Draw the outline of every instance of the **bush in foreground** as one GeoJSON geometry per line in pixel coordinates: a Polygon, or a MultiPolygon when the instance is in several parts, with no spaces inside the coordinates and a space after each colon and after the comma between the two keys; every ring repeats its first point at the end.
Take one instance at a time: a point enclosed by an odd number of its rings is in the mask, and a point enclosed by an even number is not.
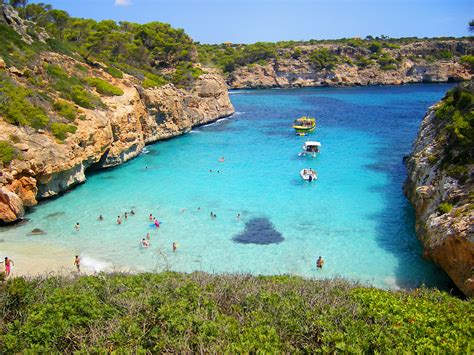
{"type": "Polygon", "coordinates": [[[20,278],[10,280],[4,291],[3,324],[0,329],[0,346],[7,352],[72,352],[80,350],[86,352],[209,352],[213,353],[230,352],[379,352],[467,353],[474,347],[472,336],[474,329],[471,319],[474,309],[472,301],[463,301],[438,290],[420,289],[409,292],[391,292],[358,286],[344,280],[328,280],[318,281],[286,276],[260,277],[224,275],[162,273],[158,274],[86,276],[71,280],[57,277],[27,280],[20,278]]]}

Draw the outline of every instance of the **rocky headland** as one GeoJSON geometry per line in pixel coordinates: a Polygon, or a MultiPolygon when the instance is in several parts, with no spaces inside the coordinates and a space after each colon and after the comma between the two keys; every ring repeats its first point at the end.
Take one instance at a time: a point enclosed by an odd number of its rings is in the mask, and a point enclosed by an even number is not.
{"type": "Polygon", "coordinates": [[[262,63],[253,63],[249,65],[238,67],[229,74],[227,81],[230,87],[234,89],[263,88],[279,88],[333,86],[397,85],[409,83],[425,83],[456,82],[469,80],[472,74],[469,67],[461,62],[460,58],[464,55],[472,55],[474,48],[472,41],[467,39],[459,40],[436,40],[430,41],[422,40],[393,47],[374,50],[364,47],[355,47],[345,44],[302,45],[291,49],[279,49],[277,56],[262,63]],[[441,56],[446,53],[454,53],[454,55],[449,55],[441,56]]]}
{"type": "Polygon", "coordinates": [[[473,95],[473,82],[448,94],[446,98],[429,109],[423,120],[411,154],[406,161],[408,177],[404,187],[405,193],[415,208],[416,216],[416,230],[424,248],[425,257],[431,259],[446,272],[462,292],[469,296],[474,296],[474,195],[474,166],[472,158],[472,122],[465,125],[464,122],[472,121],[473,95]]]}
{"type": "MultiPolygon", "coordinates": [[[[14,106],[4,110],[5,116],[0,113],[0,141],[13,151],[14,158],[0,164],[0,222],[9,223],[22,218],[26,208],[37,204],[39,200],[59,194],[86,180],[86,170],[114,167],[138,156],[146,144],[180,135],[195,127],[230,115],[234,112],[223,77],[214,70],[203,68],[202,73],[188,88],[179,88],[170,83],[157,87],[144,87],[136,77],[124,73],[119,79],[106,72],[106,65],[98,62],[87,63],[67,55],[43,50],[31,64],[17,68],[0,57],[0,73],[2,80],[0,87],[0,100],[10,101],[13,94],[2,90],[9,85],[30,96],[33,90],[39,94],[30,100],[44,111],[46,115],[64,125],[66,121],[48,106],[48,101],[65,103],[78,112],[78,117],[73,120],[74,130],[68,133],[61,139],[54,135],[53,125],[40,129],[23,124],[13,124],[6,116],[14,106]],[[92,87],[87,89],[102,103],[97,107],[81,107],[74,102],[63,98],[60,91],[49,91],[41,89],[54,86],[54,77],[47,70],[60,77],[58,82],[63,83],[79,74],[87,80],[91,78],[103,80],[119,90],[119,94],[105,95],[92,87]],[[31,82],[38,86],[32,88],[31,82]]],[[[1,6],[1,23],[9,25],[20,35],[23,42],[30,44],[34,41],[28,33],[28,22],[22,20],[9,6],[1,6]]],[[[47,34],[42,32],[35,40],[43,42],[47,34]]]]}

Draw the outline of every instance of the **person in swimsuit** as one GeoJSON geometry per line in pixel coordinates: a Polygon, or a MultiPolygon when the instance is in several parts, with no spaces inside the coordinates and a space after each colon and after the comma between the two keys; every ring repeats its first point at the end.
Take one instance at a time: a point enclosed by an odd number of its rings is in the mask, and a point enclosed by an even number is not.
{"type": "Polygon", "coordinates": [[[7,257],[6,256],[4,260],[5,268],[5,275],[8,277],[10,275],[11,271],[11,267],[15,265],[14,264],[13,260],[12,260],[7,257]]]}
{"type": "Polygon", "coordinates": [[[75,257],[74,264],[76,266],[78,274],[80,271],[80,258],[77,254],[75,257]]]}
{"type": "Polygon", "coordinates": [[[79,231],[80,229],[80,224],[78,221],[75,226],[76,231],[79,231]]]}
{"type": "Polygon", "coordinates": [[[142,245],[144,248],[148,248],[149,247],[149,243],[144,237],[142,240],[142,245]]]}
{"type": "Polygon", "coordinates": [[[102,215],[99,215],[98,219],[99,221],[103,221],[103,219],[104,219],[102,215]]]}
{"type": "Polygon", "coordinates": [[[133,209],[131,209],[130,213],[131,215],[135,215],[135,213],[133,209]]]}
{"type": "Polygon", "coordinates": [[[323,265],[324,265],[324,261],[320,255],[316,262],[316,265],[318,269],[322,269],[323,265]]]}
{"type": "Polygon", "coordinates": [[[149,220],[152,221],[153,221],[153,216],[151,213],[149,216],[149,220]]]}
{"type": "Polygon", "coordinates": [[[126,211],[124,214],[124,218],[127,219],[128,218],[128,214],[126,211]]]}
{"type": "Polygon", "coordinates": [[[160,225],[159,221],[155,218],[154,220],[154,224],[157,229],[158,227],[159,229],[160,225]]]}
{"type": "Polygon", "coordinates": [[[173,242],[172,245],[172,250],[175,251],[177,250],[177,246],[176,242],[173,242]]]}
{"type": "Polygon", "coordinates": [[[120,216],[118,216],[117,219],[117,223],[119,226],[122,222],[122,220],[120,216]]]}
{"type": "Polygon", "coordinates": [[[150,235],[148,232],[146,235],[146,240],[150,240],[150,235]]]}

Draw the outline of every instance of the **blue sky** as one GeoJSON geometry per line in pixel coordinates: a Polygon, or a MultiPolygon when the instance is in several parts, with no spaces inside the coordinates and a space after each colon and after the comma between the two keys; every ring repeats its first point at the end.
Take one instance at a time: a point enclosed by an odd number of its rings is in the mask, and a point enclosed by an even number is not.
{"type": "Polygon", "coordinates": [[[372,35],[386,35],[392,37],[416,36],[421,37],[453,36],[468,36],[467,23],[474,18],[474,0],[48,0],[36,1],[50,3],[56,8],[68,11],[72,16],[90,18],[98,20],[106,19],[123,20],[141,23],[156,21],[166,22],[176,27],[183,28],[194,39],[203,43],[219,43],[223,42],[248,43],[259,41],[326,39],[372,35]]]}

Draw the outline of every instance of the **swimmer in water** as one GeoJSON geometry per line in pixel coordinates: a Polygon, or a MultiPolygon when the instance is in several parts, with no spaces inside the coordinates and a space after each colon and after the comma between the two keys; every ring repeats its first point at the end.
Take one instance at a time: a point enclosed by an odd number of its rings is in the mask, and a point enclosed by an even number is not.
{"type": "Polygon", "coordinates": [[[154,224],[157,229],[158,227],[159,229],[160,225],[159,221],[155,218],[154,220],[154,224]]]}
{"type": "Polygon", "coordinates": [[[80,231],[80,224],[78,221],[75,226],[75,229],[76,231],[80,231]]]}
{"type": "Polygon", "coordinates": [[[122,220],[120,216],[118,216],[117,219],[117,223],[119,226],[122,222],[122,220]]]}
{"type": "Polygon", "coordinates": [[[149,219],[151,221],[153,221],[153,216],[150,212],[149,219]]]}
{"type": "Polygon", "coordinates": [[[220,162],[224,162],[225,160],[224,156],[223,158],[222,156],[218,161],[220,162]]]}
{"type": "Polygon", "coordinates": [[[324,265],[324,261],[320,255],[316,262],[316,266],[318,269],[322,269],[323,265],[324,265]]]}
{"type": "Polygon", "coordinates": [[[177,250],[177,246],[176,242],[173,242],[172,245],[172,250],[175,251],[177,250]]]}
{"type": "Polygon", "coordinates": [[[128,218],[128,214],[126,211],[124,214],[124,218],[127,219],[128,218]]]}
{"type": "Polygon", "coordinates": [[[99,221],[103,221],[103,219],[104,219],[102,215],[99,215],[98,219],[99,221]]]}
{"type": "Polygon", "coordinates": [[[74,265],[76,266],[78,274],[80,271],[80,263],[81,261],[79,256],[77,255],[75,256],[74,265]]]}
{"type": "Polygon", "coordinates": [[[180,211],[180,213],[182,213],[186,211],[186,208],[181,208],[180,211]]]}
{"type": "Polygon", "coordinates": [[[199,207],[196,209],[199,211],[202,209],[199,207]]]}
{"type": "Polygon", "coordinates": [[[135,215],[135,213],[133,209],[131,209],[130,213],[131,215],[135,215]]]}
{"type": "Polygon", "coordinates": [[[142,245],[144,248],[148,248],[149,246],[149,242],[143,238],[142,241],[142,245]]]}
{"type": "Polygon", "coordinates": [[[241,216],[239,212],[237,215],[237,220],[240,220],[240,216],[241,216]]]}
{"type": "Polygon", "coordinates": [[[146,239],[149,240],[150,240],[150,235],[148,232],[146,235],[146,239]]]}

